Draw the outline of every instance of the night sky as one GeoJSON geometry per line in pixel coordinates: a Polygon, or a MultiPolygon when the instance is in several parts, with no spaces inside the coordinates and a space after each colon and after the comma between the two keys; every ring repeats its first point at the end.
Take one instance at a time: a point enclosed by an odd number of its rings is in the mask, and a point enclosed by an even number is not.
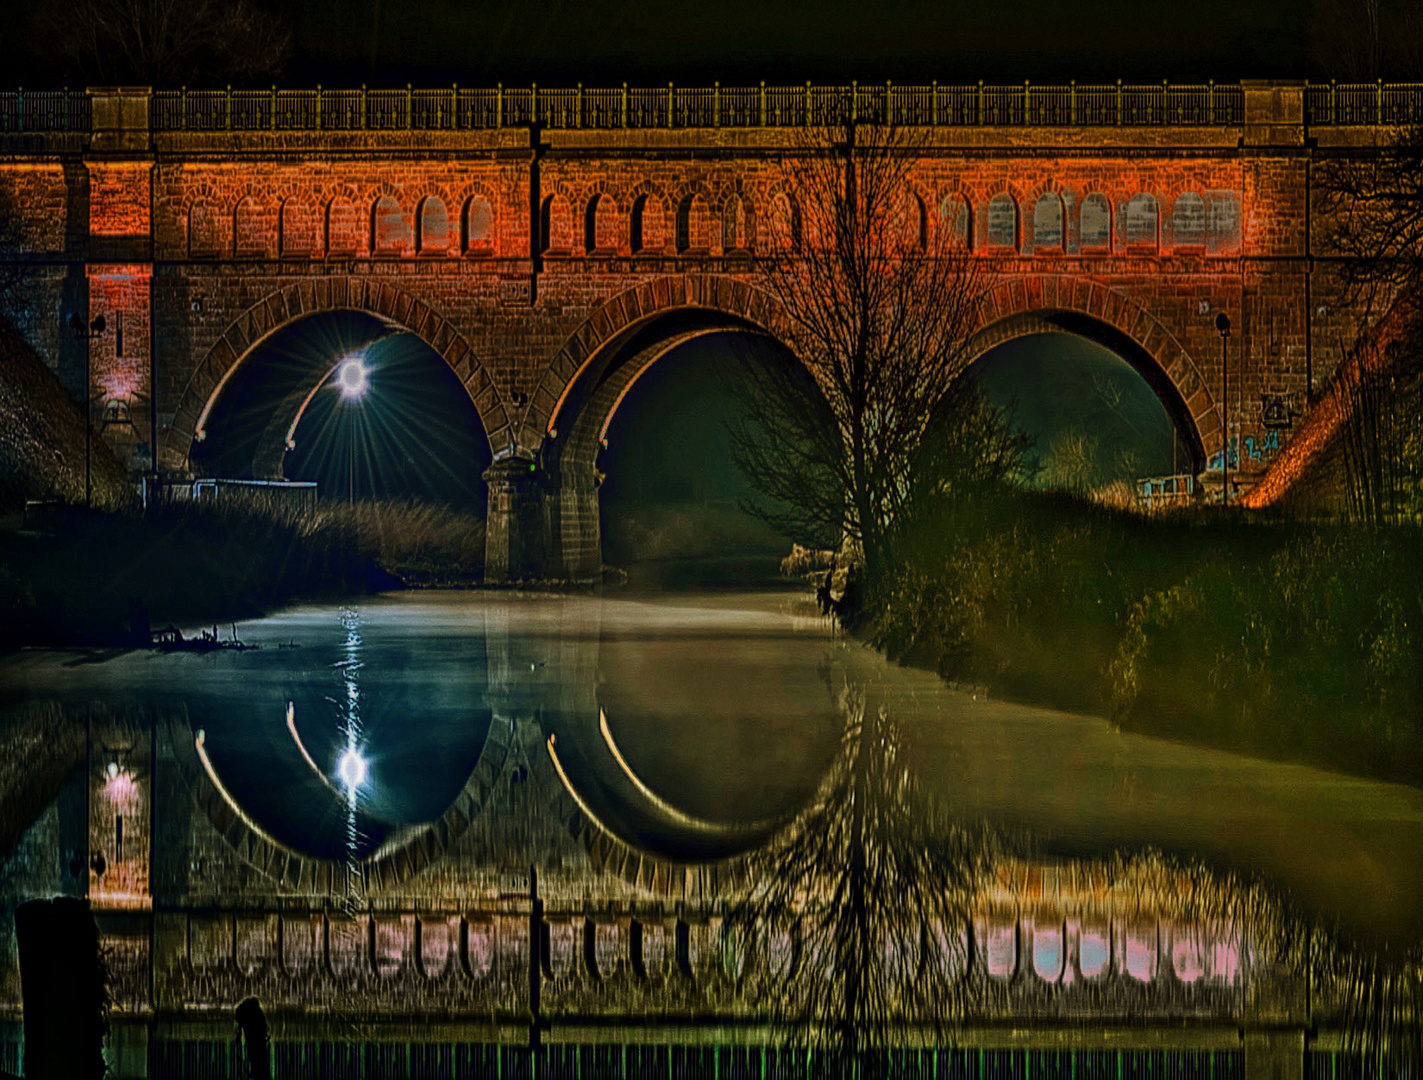
{"type": "MultiPolygon", "coordinates": [[[[254,0],[289,23],[294,48],[283,81],[292,84],[417,84],[576,83],[755,81],[895,82],[1047,81],[1123,79],[1141,81],[1321,76],[1331,34],[1315,9],[1334,0],[1196,0],[1188,4],[1163,0],[1009,0],[994,4],[908,0],[867,5],[858,0],[724,0],[718,3],[655,3],[633,0],[254,0]]],[[[40,6],[29,0],[0,0],[0,81],[36,86],[83,82],[82,72],[60,70],[53,61],[54,35],[28,32],[40,6]]],[[[60,9],[90,0],[57,0],[60,9]]]]}

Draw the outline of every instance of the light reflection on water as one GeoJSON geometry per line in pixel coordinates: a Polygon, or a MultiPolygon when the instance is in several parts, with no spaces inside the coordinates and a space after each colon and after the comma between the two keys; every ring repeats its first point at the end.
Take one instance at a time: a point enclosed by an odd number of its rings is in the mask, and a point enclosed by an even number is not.
{"type": "MultiPolygon", "coordinates": [[[[0,661],[0,683],[12,698],[184,707],[232,795],[277,838],[299,850],[353,861],[406,827],[438,818],[466,782],[499,718],[536,718],[582,803],[623,840],[646,850],[682,858],[712,858],[753,845],[810,799],[836,746],[838,722],[830,685],[836,677],[858,679],[914,733],[925,783],[960,817],[1028,831],[1048,853],[1091,854],[1153,846],[1228,868],[1258,872],[1311,907],[1351,924],[1413,939],[1423,888],[1423,793],[1409,788],[1120,733],[1103,721],[981,699],[949,689],[928,673],[903,670],[831,634],[807,601],[776,593],[618,598],[467,593],[386,595],[345,608],[309,606],[236,626],[238,636],[262,650],[204,656],[135,654],[76,666],[63,654],[25,653],[0,661]],[[344,752],[360,752],[370,771],[353,798],[341,799],[313,773],[283,721],[290,702],[310,759],[341,789],[337,766],[344,752]]],[[[1083,940],[1082,965],[1105,963],[1105,947],[1083,940]]]]}

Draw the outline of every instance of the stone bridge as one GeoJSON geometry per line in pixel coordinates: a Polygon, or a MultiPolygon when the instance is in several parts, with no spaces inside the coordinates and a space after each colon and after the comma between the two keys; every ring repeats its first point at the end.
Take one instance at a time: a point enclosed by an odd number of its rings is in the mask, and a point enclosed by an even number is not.
{"type": "MultiPolygon", "coordinates": [[[[799,213],[780,162],[812,146],[815,125],[848,117],[918,125],[925,134],[907,195],[921,231],[956,229],[991,274],[992,289],[973,348],[979,353],[1012,336],[1056,328],[1097,340],[1137,367],[1162,399],[1209,483],[1228,456],[1233,482],[1248,490],[1283,447],[1359,332],[1320,245],[1312,170],[1328,156],[1362,153],[1423,113],[1416,89],[1250,83],[1191,87],[779,87],[742,89],[165,92],[115,88],[79,94],[0,95],[0,195],[19,211],[28,285],[12,320],[94,417],[131,469],[186,475],[231,377],[279,329],[322,312],[359,311],[420,336],[452,367],[477,411],[490,445],[487,577],[595,577],[601,566],[596,479],[601,436],[632,380],[675,344],[697,334],[777,331],[777,314],[756,270],[781,221],[793,229],[799,213]],[[64,327],[71,315],[106,318],[106,332],[83,342],[64,327]],[[1232,320],[1224,402],[1219,313],[1232,320]]],[[[281,475],[281,440],[266,440],[248,474],[281,475]]],[[[285,433],[298,416],[300,393],[275,406],[268,428],[285,433]]],[[[334,357],[312,362],[310,389],[328,376],[334,357]]]]}

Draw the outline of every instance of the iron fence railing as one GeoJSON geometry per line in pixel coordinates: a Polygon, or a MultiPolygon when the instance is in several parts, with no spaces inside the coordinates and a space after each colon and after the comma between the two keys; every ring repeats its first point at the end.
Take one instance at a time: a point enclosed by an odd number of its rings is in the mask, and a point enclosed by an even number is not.
{"type": "Polygon", "coordinates": [[[1311,125],[1319,126],[1423,125],[1423,83],[1388,84],[1380,81],[1374,83],[1352,84],[1316,84],[1305,87],[1305,115],[1311,125]]]}
{"type": "Polygon", "coordinates": [[[56,91],[28,91],[0,92],[0,133],[44,132],[55,131],[87,131],[91,128],[90,99],[88,93],[66,90],[56,91]]]}
{"type": "MultiPolygon", "coordinates": [[[[150,95],[151,125],[157,131],[330,131],[467,130],[541,125],[552,129],[816,127],[850,120],[920,126],[1131,126],[1237,126],[1244,122],[1245,90],[1240,84],[1117,84],[1032,85],[938,84],[911,86],[884,84],[677,87],[547,88],[342,89],[194,90],[160,91],[150,95]]],[[[1318,127],[1423,124],[1423,83],[1305,84],[1305,123],[1318,127]]],[[[91,97],[86,91],[0,91],[0,132],[88,131],[91,127],[91,97]]]]}

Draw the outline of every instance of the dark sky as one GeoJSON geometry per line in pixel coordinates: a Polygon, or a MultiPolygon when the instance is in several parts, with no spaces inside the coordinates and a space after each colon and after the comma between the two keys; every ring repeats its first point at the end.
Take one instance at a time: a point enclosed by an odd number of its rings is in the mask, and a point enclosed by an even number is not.
{"type": "MultiPolygon", "coordinates": [[[[829,0],[682,2],[635,0],[254,0],[290,22],[295,50],[284,81],[290,84],[397,84],[408,80],[427,85],[512,83],[595,84],[683,82],[820,81],[972,82],[980,78],[1001,82],[1124,79],[1143,81],[1312,75],[1310,27],[1314,5],[1329,0],[1078,0],[1002,0],[992,3],[934,0],[829,0]]],[[[0,0],[0,78],[33,86],[62,82],[66,75],[42,59],[51,43],[27,32],[38,6],[31,0],[0,0]]],[[[55,0],[60,6],[92,0],[55,0]]]]}

